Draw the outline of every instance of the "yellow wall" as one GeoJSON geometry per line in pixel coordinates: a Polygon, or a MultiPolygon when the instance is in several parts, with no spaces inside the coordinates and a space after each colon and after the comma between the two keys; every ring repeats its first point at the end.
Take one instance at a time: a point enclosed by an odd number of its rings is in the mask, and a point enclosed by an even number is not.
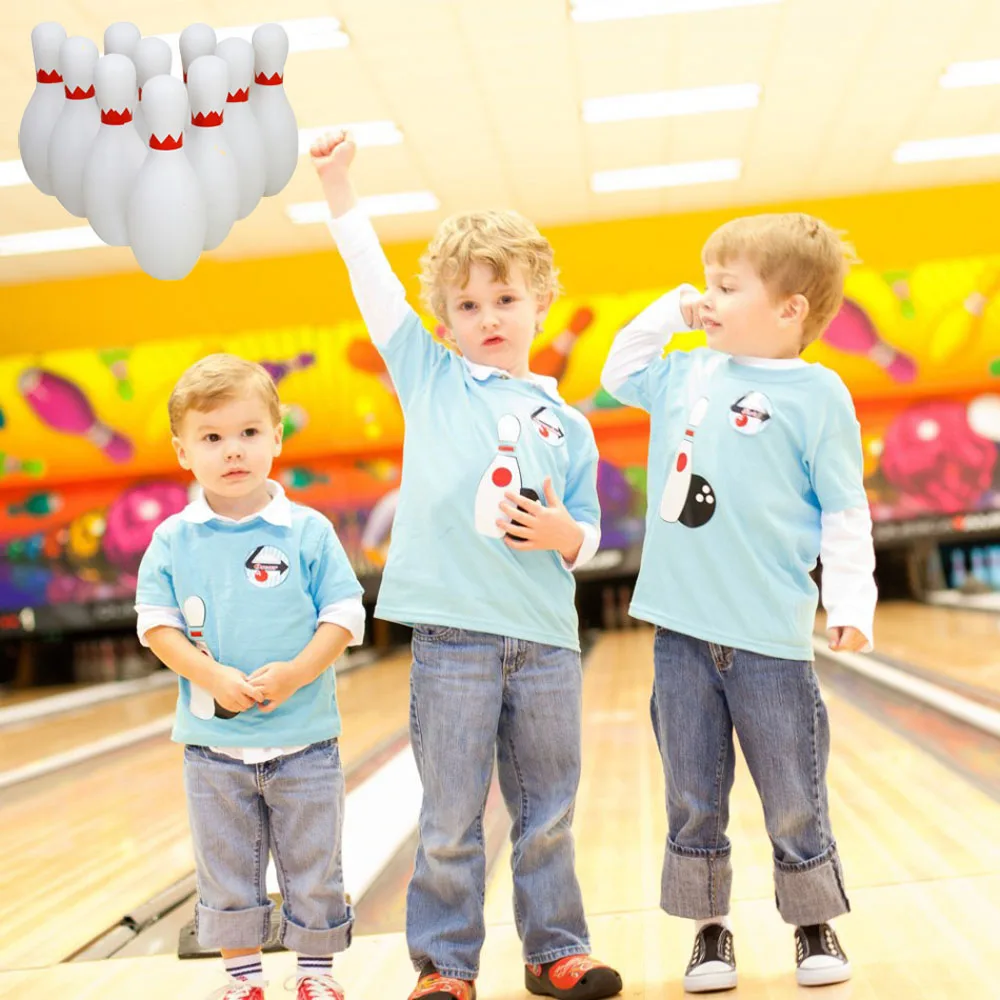
{"type": "MultiPolygon", "coordinates": [[[[132,344],[151,340],[303,325],[328,325],[357,316],[344,270],[332,249],[328,252],[225,263],[204,260],[184,282],[157,282],[142,272],[0,287],[0,355],[36,350],[132,344]]],[[[803,210],[820,216],[838,228],[847,230],[865,264],[876,269],[905,269],[920,261],[994,253],[1000,248],[1000,183],[790,203],[547,229],[568,296],[589,295],[660,287],[700,275],[699,250],[708,233],[726,219],[748,211],[803,210]]],[[[389,249],[390,260],[415,300],[417,261],[424,243],[397,244],[389,249]]]]}

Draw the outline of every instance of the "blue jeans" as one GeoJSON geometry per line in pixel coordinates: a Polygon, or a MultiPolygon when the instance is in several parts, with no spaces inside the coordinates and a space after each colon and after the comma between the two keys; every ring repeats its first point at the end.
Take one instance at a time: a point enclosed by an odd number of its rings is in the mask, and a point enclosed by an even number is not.
{"type": "Polygon", "coordinates": [[[849,910],[840,862],[829,821],[826,775],[830,741],[827,715],[812,664],[732,649],[658,627],[654,647],[655,676],[651,708],[653,725],[663,762],[669,826],[661,888],[661,907],[672,915],[702,919],[729,913],[732,873],[727,833],[729,796],[734,778],[734,728],[763,805],[766,828],[773,847],[776,904],[783,919],[794,926],[821,923],[849,910]]]}
{"type": "Polygon", "coordinates": [[[415,870],[407,896],[407,937],[411,958],[418,969],[430,961],[444,975],[465,979],[476,979],[484,936],[485,863],[483,813],[496,759],[502,793],[512,820],[514,915],[526,963],[545,963],[568,955],[589,953],[590,948],[580,889],[575,874],[571,825],[581,766],[581,708],[582,674],[579,654],[569,649],[450,627],[417,625],[414,630],[411,681],[411,742],[423,789],[415,870]]]}
{"type": "Polygon", "coordinates": [[[316,743],[301,751],[260,764],[246,764],[199,746],[185,746],[184,774],[200,897],[195,916],[199,943],[206,947],[241,949],[259,947],[268,940],[273,905],[266,892],[266,870],[269,851],[273,855],[283,902],[280,929],[280,942],[290,950],[314,956],[344,951],[350,943],[353,914],[345,899],[341,861],[342,824],[345,789],[337,740],[316,743]]]}

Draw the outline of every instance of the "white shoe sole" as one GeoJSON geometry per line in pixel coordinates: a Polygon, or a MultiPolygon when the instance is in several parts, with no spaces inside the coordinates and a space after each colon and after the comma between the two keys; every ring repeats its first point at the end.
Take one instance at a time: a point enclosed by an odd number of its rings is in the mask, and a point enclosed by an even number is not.
{"type": "Polygon", "coordinates": [[[697,975],[684,975],[683,986],[686,993],[700,993],[720,991],[734,989],[737,985],[737,970],[733,969],[722,972],[714,972],[697,975]]]}
{"type": "Polygon", "coordinates": [[[808,987],[830,985],[846,981],[851,978],[852,970],[849,962],[840,965],[813,969],[796,969],[796,980],[799,986],[808,987]]]}

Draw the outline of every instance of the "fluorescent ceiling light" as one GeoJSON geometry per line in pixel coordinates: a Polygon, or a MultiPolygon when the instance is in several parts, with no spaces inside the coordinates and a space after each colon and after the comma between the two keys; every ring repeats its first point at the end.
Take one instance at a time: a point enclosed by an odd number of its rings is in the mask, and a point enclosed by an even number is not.
{"type": "Polygon", "coordinates": [[[739,179],[742,162],[738,159],[720,159],[703,161],[596,172],[591,177],[591,189],[597,193],[650,189],[674,186],[683,186],[739,179]]]}
{"type": "Polygon", "coordinates": [[[578,22],[591,22],[635,18],[671,14],[676,14],[765,5],[779,3],[783,0],[571,0],[571,18],[578,22]]]}
{"type": "Polygon", "coordinates": [[[944,88],[960,88],[1000,84],[1000,59],[960,62],[950,64],[939,80],[939,85],[944,88]]]}
{"type": "Polygon", "coordinates": [[[23,255],[106,246],[89,225],[80,225],[72,227],[11,234],[0,237],[0,257],[23,255]]]}
{"type": "Polygon", "coordinates": [[[0,161],[0,187],[15,186],[31,183],[20,159],[12,159],[14,160],[0,161]]]}
{"type": "MultiPolygon", "coordinates": [[[[289,54],[300,52],[344,48],[350,44],[350,37],[341,30],[341,22],[333,17],[317,17],[315,18],[302,18],[277,21],[286,32],[289,39],[289,54]]],[[[250,41],[257,24],[245,26],[232,26],[215,29],[218,41],[232,37],[239,37],[250,41]]],[[[167,42],[173,53],[173,66],[176,71],[176,75],[180,75],[179,32],[157,35],[167,42]]]]}
{"type": "Polygon", "coordinates": [[[325,133],[338,133],[342,128],[351,134],[358,146],[383,146],[403,143],[403,134],[393,121],[368,121],[324,126],[299,130],[299,156],[307,155],[312,144],[325,133]]]}
{"type": "MultiPolygon", "coordinates": [[[[364,197],[359,199],[360,207],[371,217],[396,215],[435,211],[441,206],[434,193],[427,191],[413,191],[364,197]]],[[[322,201],[291,204],[286,210],[291,221],[297,224],[307,224],[325,222],[330,218],[328,206],[322,201]]]]}
{"type": "Polygon", "coordinates": [[[621,95],[589,99],[583,102],[583,121],[593,123],[676,116],[718,111],[752,108],[758,106],[761,89],[759,84],[740,84],[621,95]]]}
{"type": "Polygon", "coordinates": [[[1000,155],[1000,133],[975,135],[904,142],[893,152],[893,161],[900,164],[981,157],[1000,155]]]}

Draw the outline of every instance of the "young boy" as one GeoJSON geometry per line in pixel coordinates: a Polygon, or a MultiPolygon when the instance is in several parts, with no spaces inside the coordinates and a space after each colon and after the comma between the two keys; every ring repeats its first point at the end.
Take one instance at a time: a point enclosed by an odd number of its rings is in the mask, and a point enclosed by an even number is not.
{"type": "Polygon", "coordinates": [[[526,986],[534,994],[581,1000],[612,996],[622,989],[618,972],[592,960],[580,889],[575,874],[571,824],[581,762],[581,669],[572,569],[585,563],[598,548],[597,452],[590,425],[558,396],[555,381],[531,374],[528,351],[557,289],[551,248],[534,227],[513,212],[489,212],[453,217],[443,224],[422,262],[425,297],[456,352],[428,337],[358,205],[349,176],[355,145],[343,134],[320,141],[311,149],[332,214],[331,230],[348,267],[361,314],[394,382],[406,421],[401,492],[375,614],[413,627],[411,741],[423,787],[417,856],[407,900],[407,940],[419,978],[410,1000],[470,1000],[474,996],[484,929],[485,865],[482,818],[496,755],[501,786],[512,820],[515,921],[524,948],[526,986]]]}
{"type": "Polygon", "coordinates": [[[707,292],[684,285],[651,305],[616,337],[601,380],[608,393],[651,414],[646,536],[631,614],[656,625],[652,718],[664,768],[669,825],[660,902],[667,913],[697,920],[694,952],[683,981],[687,992],[704,992],[736,986],[736,968],[729,914],[731,879],[728,802],[734,774],[734,728],[759,793],[774,854],[776,900],[782,919],[795,926],[799,985],[818,985],[846,980],[851,970],[829,921],[850,909],[829,820],[825,776],[829,750],[828,720],[811,661],[817,591],[809,575],[820,555],[831,650],[870,649],[876,592],[870,515],[863,486],[860,435],[850,395],[837,374],[797,357],[824,330],[839,308],[846,267],[845,248],[830,227],[804,214],[739,218],[717,229],[703,248],[707,292]],[[674,330],[704,328],[709,347],[662,355],[674,330]]]}
{"type": "Polygon", "coordinates": [[[184,773],[200,897],[195,916],[200,944],[220,948],[231,982],[213,996],[226,1000],[264,1000],[261,949],[268,937],[272,908],[265,885],[268,852],[274,857],[282,899],[281,943],[298,953],[297,1000],[345,1000],[331,973],[332,955],[349,946],[353,914],[345,899],[341,863],[341,838],[344,789],[337,738],[341,730],[332,664],[348,645],[362,642],[365,619],[360,587],[329,521],[317,512],[289,501],[268,474],[282,442],[281,412],[275,385],[263,367],[230,355],[216,354],[199,361],[181,376],[168,402],[172,439],[181,467],[191,471],[201,488],[196,500],[158,526],[138,572],[137,603],[139,638],[180,678],[174,741],[184,743],[184,773]]]}

